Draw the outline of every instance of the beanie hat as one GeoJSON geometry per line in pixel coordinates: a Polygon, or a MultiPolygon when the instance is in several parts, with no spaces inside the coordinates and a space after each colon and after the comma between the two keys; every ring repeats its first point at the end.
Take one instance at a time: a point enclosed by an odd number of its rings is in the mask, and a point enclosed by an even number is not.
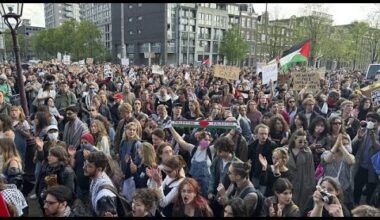
{"type": "Polygon", "coordinates": [[[93,145],[94,145],[94,138],[92,134],[90,133],[85,133],[87,134],[83,134],[81,137],[81,140],[85,140],[89,143],[93,145]]]}

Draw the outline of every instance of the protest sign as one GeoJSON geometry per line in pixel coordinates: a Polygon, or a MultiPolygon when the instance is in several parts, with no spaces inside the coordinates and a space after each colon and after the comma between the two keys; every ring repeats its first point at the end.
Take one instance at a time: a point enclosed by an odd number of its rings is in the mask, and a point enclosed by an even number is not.
{"type": "Polygon", "coordinates": [[[72,66],[68,66],[68,71],[74,73],[74,74],[78,74],[81,70],[80,66],[76,65],[70,65],[72,66]]]}
{"type": "Polygon", "coordinates": [[[380,83],[376,83],[378,82],[374,83],[368,86],[364,87],[360,89],[363,95],[368,96],[366,97],[371,97],[372,90],[373,91],[379,89],[380,89],[380,83]]]}
{"type": "Polygon", "coordinates": [[[164,70],[158,65],[152,65],[152,72],[153,74],[164,75],[164,70]]]}
{"type": "Polygon", "coordinates": [[[93,58],[87,58],[86,60],[86,64],[90,65],[93,64],[93,58]]]}
{"type": "Polygon", "coordinates": [[[294,72],[292,73],[293,83],[293,90],[298,91],[299,91],[306,87],[307,84],[307,90],[312,92],[315,93],[319,91],[320,91],[320,86],[319,73],[317,72],[311,71],[307,71],[305,72],[294,72]]]}
{"type": "Polygon", "coordinates": [[[57,54],[57,59],[60,63],[62,60],[62,55],[59,51],[57,54]]]}
{"type": "Polygon", "coordinates": [[[214,65],[214,77],[218,77],[226,79],[236,80],[240,79],[239,78],[240,69],[236,67],[220,65],[214,65]]]}
{"type": "Polygon", "coordinates": [[[37,68],[39,68],[41,69],[45,66],[41,63],[38,63],[37,68]]]}
{"type": "Polygon", "coordinates": [[[63,64],[68,65],[70,65],[71,61],[71,59],[70,55],[64,55],[63,58],[63,64]]]}
{"type": "Polygon", "coordinates": [[[85,65],[85,60],[81,60],[77,63],[80,65],[85,65]]]}
{"type": "Polygon", "coordinates": [[[121,60],[121,64],[125,66],[129,66],[129,59],[128,58],[124,58],[122,59],[121,60]]]}
{"type": "Polygon", "coordinates": [[[263,66],[262,67],[262,84],[268,84],[272,79],[272,82],[277,81],[278,77],[278,68],[277,63],[274,63],[269,65],[263,66]]]}
{"type": "Polygon", "coordinates": [[[376,89],[371,92],[371,96],[373,103],[374,106],[379,106],[380,104],[380,88],[378,88],[376,89]]]}

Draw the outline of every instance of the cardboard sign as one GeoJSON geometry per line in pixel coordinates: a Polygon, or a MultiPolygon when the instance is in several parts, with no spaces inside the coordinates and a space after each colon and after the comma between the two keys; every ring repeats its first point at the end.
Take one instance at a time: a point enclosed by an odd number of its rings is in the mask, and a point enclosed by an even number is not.
{"type": "Polygon", "coordinates": [[[63,58],[63,64],[68,65],[70,65],[71,61],[71,59],[70,55],[64,55],[63,58]]]}
{"type": "Polygon", "coordinates": [[[378,89],[372,91],[371,94],[371,96],[373,103],[374,106],[379,106],[380,104],[380,88],[376,88],[378,89]]]}
{"type": "Polygon", "coordinates": [[[278,80],[278,67],[277,63],[274,63],[269,65],[263,66],[262,67],[262,84],[269,84],[270,80],[273,82],[278,80]]]}
{"type": "Polygon", "coordinates": [[[240,68],[230,66],[218,65],[214,65],[214,77],[219,77],[225,79],[238,80],[239,78],[240,68]]]}
{"type": "Polygon", "coordinates": [[[372,91],[379,89],[380,89],[380,83],[376,83],[378,82],[374,83],[361,89],[362,94],[368,97],[372,97],[371,96],[372,91]]]}
{"type": "Polygon", "coordinates": [[[164,75],[164,70],[158,65],[152,65],[152,72],[153,74],[164,75]]]}
{"type": "Polygon", "coordinates": [[[85,65],[85,60],[81,60],[77,63],[79,63],[79,65],[85,65]]]}
{"type": "Polygon", "coordinates": [[[315,72],[294,72],[293,74],[292,72],[293,84],[293,90],[298,91],[299,91],[306,87],[306,85],[308,85],[307,90],[312,92],[315,93],[319,91],[320,91],[320,86],[319,73],[315,72]]]}
{"type": "Polygon", "coordinates": [[[93,58],[87,58],[86,60],[86,64],[90,65],[93,64],[93,58]]]}
{"type": "Polygon", "coordinates": [[[68,71],[74,73],[74,74],[78,74],[81,70],[80,66],[76,65],[72,65],[68,67],[68,71]]]}

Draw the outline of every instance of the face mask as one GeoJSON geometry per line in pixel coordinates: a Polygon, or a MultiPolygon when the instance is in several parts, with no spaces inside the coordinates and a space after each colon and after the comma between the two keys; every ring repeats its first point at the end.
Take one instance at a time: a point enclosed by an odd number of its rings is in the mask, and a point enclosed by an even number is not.
{"type": "Polygon", "coordinates": [[[57,132],[53,132],[55,133],[48,133],[48,136],[49,140],[58,140],[59,133],[57,132]]]}
{"type": "Polygon", "coordinates": [[[199,143],[199,145],[201,148],[202,149],[207,149],[209,146],[209,142],[204,140],[203,138],[199,143]]]}

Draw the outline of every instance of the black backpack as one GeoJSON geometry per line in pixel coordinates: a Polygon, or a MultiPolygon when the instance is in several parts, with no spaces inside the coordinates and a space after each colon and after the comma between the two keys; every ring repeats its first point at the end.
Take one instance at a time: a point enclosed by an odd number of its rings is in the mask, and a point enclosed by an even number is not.
{"type": "Polygon", "coordinates": [[[103,189],[107,189],[111,191],[112,193],[116,195],[117,201],[117,213],[118,217],[126,217],[128,213],[132,210],[131,206],[132,205],[128,203],[127,199],[123,196],[119,194],[116,188],[110,185],[103,185],[98,189],[98,193],[103,189]]]}
{"type": "Polygon", "coordinates": [[[244,199],[246,195],[253,192],[257,194],[257,203],[255,211],[251,217],[265,217],[265,211],[264,202],[265,198],[262,193],[258,190],[256,190],[253,186],[249,186],[245,188],[244,188],[242,192],[240,193],[239,197],[242,199],[244,199]]]}

